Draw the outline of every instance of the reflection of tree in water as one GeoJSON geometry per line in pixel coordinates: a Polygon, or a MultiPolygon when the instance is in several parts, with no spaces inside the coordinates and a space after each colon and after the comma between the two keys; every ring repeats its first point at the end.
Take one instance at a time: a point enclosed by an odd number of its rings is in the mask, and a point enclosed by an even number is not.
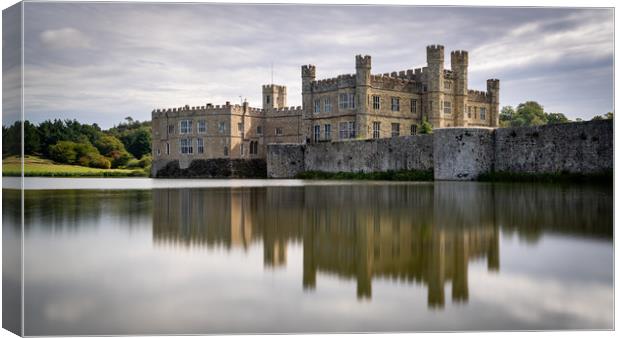
{"type": "Polygon", "coordinates": [[[486,259],[488,270],[499,270],[499,226],[504,231],[515,231],[520,237],[537,239],[543,231],[569,232],[573,234],[611,238],[611,192],[586,186],[573,187],[567,190],[556,186],[498,185],[471,183],[436,183],[419,185],[379,185],[257,188],[249,189],[179,189],[154,191],[153,237],[157,244],[192,246],[200,245],[247,248],[251,242],[262,241],[264,249],[264,263],[267,268],[286,264],[286,248],[290,241],[302,241],[304,258],[303,287],[308,290],[316,288],[316,273],[326,273],[356,279],[358,298],[372,297],[372,278],[398,279],[428,285],[428,306],[441,307],[445,304],[444,286],[448,281],[452,284],[452,301],[468,301],[468,262],[475,259],[486,259]],[[546,205],[546,213],[532,212],[532,206],[546,205]],[[584,210],[588,204],[597,212],[584,210]]]}
{"type": "Polygon", "coordinates": [[[24,223],[26,231],[34,228],[44,231],[78,231],[82,228],[96,226],[104,215],[122,226],[130,227],[136,224],[147,222],[147,218],[150,214],[152,205],[151,200],[153,193],[149,190],[26,190],[24,202],[24,223]]]}

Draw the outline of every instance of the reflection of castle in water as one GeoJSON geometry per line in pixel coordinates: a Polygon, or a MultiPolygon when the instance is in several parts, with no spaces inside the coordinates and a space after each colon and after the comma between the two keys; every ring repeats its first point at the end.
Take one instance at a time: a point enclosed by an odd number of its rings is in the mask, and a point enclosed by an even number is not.
{"type": "MultiPolygon", "coordinates": [[[[507,228],[519,226],[519,211],[527,222],[532,222],[531,214],[524,210],[514,210],[515,206],[506,206],[508,218],[503,219],[493,206],[507,194],[518,199],[521,195],[496,190],[492,185],[436,183],[431,185],[355,186],[333,186],[286,188],[154,190],[153,234],[155,243],[186,246],[233,247],[247,248],[253,241],[263,241],[265,266],[274,267],[286,264],[287,246],[291,241],[303,243],[303,287],[310,290],[315,288],[317,272],[335,274],[341,277],[356,279],[358,298],[372,297],[372,278],[398,279],[428,285],[428,306],[441,308],[445,302],[444,288],[450,281],[452,301],[468,301],[468,265],[471,260],[486,259],[488,270],[499,271],[499,224],[507,228]]],[[[527,239],[540,233],[537,226],[528,223],[525,231],[527,239]]],[[[566,197],[559,198],[566,204],[566,197]]],[[[607,207],[604,201],[599,206],[607,207]]]]}

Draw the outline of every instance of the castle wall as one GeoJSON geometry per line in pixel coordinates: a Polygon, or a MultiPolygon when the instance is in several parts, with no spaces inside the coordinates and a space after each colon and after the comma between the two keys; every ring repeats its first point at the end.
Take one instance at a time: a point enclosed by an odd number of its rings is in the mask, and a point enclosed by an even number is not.
{"type": "Polygon", "coordinates": [[[613,170],[613,120],[596,121],[516,128],[438,128],[430,135],[404,136],[391,138],[317,143],[302,145],[270,145],[266,160],[270,177],[292,177],[302,171],[347,172],[372,172],[394,170],[434,170],[435,180],[475,180],[482,174],[496,172],[541,174],[565,172],[579,174],[594,174],[613,170]],[[287,161],[287,156],[291,156],[292,161],[287,161]]]}
{"type": "Polygon", "coordinates": [[[578,122],[521,128],[500,128],[495,131],[495,152],[496,156],[495,170],[516,173],[550,173],[565,172],[585,174],[600,172],[613,169],[613,120],[603,120],[601,121],[578,122]]]}
{"type": "Polygon", "coordinates": [[[432,151],[433,139],[431,135],[420,135],[416,136],[399,137],[371,140],[348,141],[312,144],[305,147],[305,171],[342,172],[372,172],[394,170],[431,170],[433,165],[432,151]]]}

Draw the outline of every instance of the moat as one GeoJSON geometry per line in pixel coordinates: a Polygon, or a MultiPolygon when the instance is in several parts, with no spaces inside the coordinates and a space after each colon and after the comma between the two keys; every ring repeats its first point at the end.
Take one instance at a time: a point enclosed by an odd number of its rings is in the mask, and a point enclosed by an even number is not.
{"type": "MultiPolygon", "coordinates": [[[[25,195],[24,275],[26,335],[171,334],[290,332],[603,329],[613,329],[613,188],[590,185],[505,184],[461,182],[408,183],[287,181],[100,179],[27,179],[26,188],[25,195]]],[[[4,189],[4,236],[17,236],[18,215],[8,207],[18,202],[19,191],[4,189]]]]}

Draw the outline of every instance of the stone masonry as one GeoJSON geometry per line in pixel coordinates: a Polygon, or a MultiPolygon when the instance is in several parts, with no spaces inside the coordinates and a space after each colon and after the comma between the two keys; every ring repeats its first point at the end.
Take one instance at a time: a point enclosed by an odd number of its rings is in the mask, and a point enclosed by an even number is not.
{"type": "Polygon", "coordinates": [[[613,170],[613,120],[604,120],[518,128],[444,128],[435,130],[432,135],[421,135],[375,140],[351,141],[282,146],[277,144],[271,145],[267,159],[268,176],[275,178],[290,178],[303,171],[348,172],[364,172],[398,170],[433,170],[435,180],[475,180],[482,174],[497,172],[520,174],[555,174],[559,173],[586,174],[606,173],[613,170]],[[296,158],[288,163],[285,158],[296,158]],[[301,166],[299,160],[303,156],[304,162],[301,166]]]}

